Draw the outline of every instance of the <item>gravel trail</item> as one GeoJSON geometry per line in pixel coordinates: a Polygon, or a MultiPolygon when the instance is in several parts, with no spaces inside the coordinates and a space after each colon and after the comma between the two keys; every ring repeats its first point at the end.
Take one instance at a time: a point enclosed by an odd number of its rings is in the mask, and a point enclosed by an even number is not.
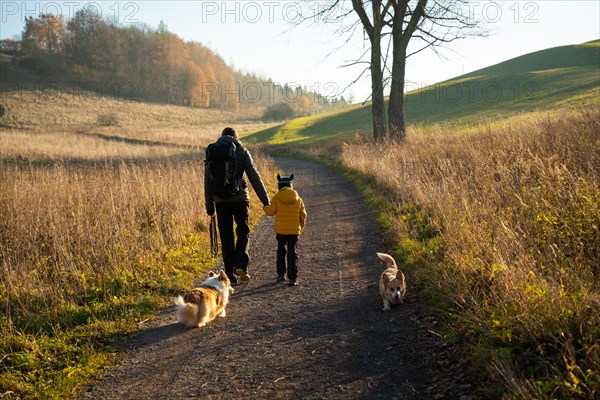
{"type": "Polygon", "coordinates": [[[201,329],[186,329],[176,323],[173,306],[160,310],[156,318],[130,338],[130,345],[119,362],[81,394],[82,399],[444,399],[473,400],[462,362],[457,362],[452,347],[431,332],[436,322],[425,318],[420,300],[411,291],[410,280],[407,301],[390,312],[382,311],[376,283],[384,267],[375,256],[376,251],[389,252],[374,215],[351,183],[323,166],[303,161],[276,159],[285,174],[295,173],[294,186],[304,200],[308,215],[307,226],[299,240],[299,287],[276,284],[275,256],[276,244],[272,218],[263,217],[251,235],[251,282],[237,287],[228,307],[226,318],[219,318],[201,329]]]}

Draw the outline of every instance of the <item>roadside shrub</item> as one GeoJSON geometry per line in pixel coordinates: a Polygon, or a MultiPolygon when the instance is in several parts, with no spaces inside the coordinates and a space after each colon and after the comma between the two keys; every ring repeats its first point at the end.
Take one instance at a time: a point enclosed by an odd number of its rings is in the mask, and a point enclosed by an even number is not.
{"type": "Polygon", "coordinates": [[[292,119],[295,115],[295,112],[289,104],[285,103],[277,103],[279,104],[274,104],[268,107],[265,111],[263,115],[263,120],[272,121],[292,119]]]}

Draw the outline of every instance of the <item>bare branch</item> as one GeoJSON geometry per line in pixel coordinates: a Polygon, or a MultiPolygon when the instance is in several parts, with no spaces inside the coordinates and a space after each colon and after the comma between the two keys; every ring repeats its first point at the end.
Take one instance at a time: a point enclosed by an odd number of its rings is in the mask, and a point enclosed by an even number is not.
{"type": "MultiPolygon", "coordinates": [[[[368,67],[364,68],[357,78],[348,84],[340,93],[340,95],[343,95],[348,89],[359,81],[365,73],[366,72],[370,70],[370,63],[368,63],[369,65],[368,67]]],[[[372,96],[370,96],[364,101],[366,102],[372,96]]]]}
{"type": "Polygon", "coordinates": [[[369,37],[370,41],[373,42],[374,38],[373,34],[374,32],[374,28],[370,21],[365,9],[364,4],[362,0],[352,0],[353,9],[357,14],[362,24],[364,29],[369,37]]]}

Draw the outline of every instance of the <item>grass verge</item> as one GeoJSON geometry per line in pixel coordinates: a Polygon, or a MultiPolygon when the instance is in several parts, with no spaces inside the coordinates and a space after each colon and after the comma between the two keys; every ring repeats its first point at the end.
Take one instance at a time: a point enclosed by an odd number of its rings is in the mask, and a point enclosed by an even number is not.
{"type": "Polygon", "coordinates": [[[570,113],[524,116],[509,123],[482,126],[478,131],[447,130],[436,135],[412,131],[404,143],[374,143],[360,139],[320,146],[278,146],[277,151],[299,152],[310,158],[323,157],[334,160],[358,186],[377,211],[379,221],[396,244],[398,260],[444,325],[446,335],[462,338],[468,344],[466,356],[471,359],[474,373],[486,382],[479,394],[489,399],[595,399],[600,392],[600,269],[600,230],[600,174],[599,109],[588,109],[570,113]]]}

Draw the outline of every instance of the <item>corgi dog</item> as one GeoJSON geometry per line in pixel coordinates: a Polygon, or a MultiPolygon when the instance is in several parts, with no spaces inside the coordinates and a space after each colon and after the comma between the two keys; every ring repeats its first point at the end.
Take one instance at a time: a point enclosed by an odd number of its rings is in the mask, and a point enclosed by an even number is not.
{"type": "Polygon", "coordinates": [[[394,259],[390,255],[383,253],[375,253],[379,258],[386,263],[387,268],[382,273],[379,280],[379,289],[380,295],[383,301],[383,311],[389,311],[392,304],[396,305],[403,303],[406,292],[406,284],[404,275],[401,270],[399,270],[394,259]]]}
{"type": "Polygon", "coordinates": [[[174,301],[177,308],[176,312],[179,322],[190,328],[204,326],[218,316],[222,317],[226,316],[226,307],[229,301],[230,294],[234,291],[227,276],[222,269],[218,274],[212,271],[209,272],[209,278],[197,287],[187,292],[182,296],[178,296],[174,301]]]}

